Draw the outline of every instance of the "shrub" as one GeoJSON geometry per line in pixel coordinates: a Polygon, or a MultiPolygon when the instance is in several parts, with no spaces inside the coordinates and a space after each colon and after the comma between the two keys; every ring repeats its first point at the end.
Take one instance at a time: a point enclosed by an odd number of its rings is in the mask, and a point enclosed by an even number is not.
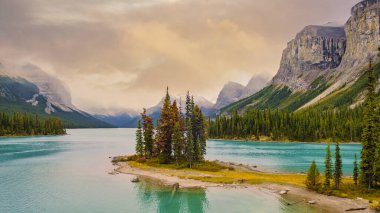
{"type": "Polygon", "coordinates": [[[222,170],[227,169],[227,167],[217,163],[216,162],[204,161],[203,163],[197,164],[193,166],[193,169],[202,171],[217,172],[222,170]]]}

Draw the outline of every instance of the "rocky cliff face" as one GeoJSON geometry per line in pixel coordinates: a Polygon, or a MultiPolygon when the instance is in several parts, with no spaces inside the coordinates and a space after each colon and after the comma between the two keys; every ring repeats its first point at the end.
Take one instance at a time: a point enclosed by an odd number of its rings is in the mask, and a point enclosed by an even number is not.
{"type": "Polygon", "coordinates": [[[244,86],[238,83],[232,82],[227,82],[229,83],[225,84],[223,88],[219,94],[215,106],[216,109],[220,109],[230,104],[239,100],[242,95],[245,88],[244,86]]]}
{"type": "Polygon", "coordinates": [[[225,84],[223,88],[220,92],[218,96],[216,104],[215,103],[214,108],[219,110],[220,109],[230,104],[238,101],[248,97],[254,94],[262,89],[268,84],[269,80],[267,77],[259,75],[254,75],[250,80],[246,86],[244,86],[238,83],[234,82],[229,82],[225,84]]]}
{"type": "Polygon", "coordinates": [[[307,90],[312,82],[321,75],[327,74],[329,70],[338,67],[346,50],[346,38],[344,28],[337,26],[307,26],[302,31],[297,34],[296,38],[289,42],[283,53],[279,70],[275,77],[273,78],[272,83],[276,85],[287,85],[292,91],[307,90]]]}
{"type": "Polygon", "coordinates": [[[313,90],[311,86],[314,80],[321,76],[328,82],[331,86],[325,90],[315,98],[302,107],[307,107],[317,102],[343,86],[348,87],[354,83],[362,74],[369,62],[370,58],[374,61],[378,61],[379,33],[379,22],[380,0],[366,0],[358,3],[351,10],[351,16],[343,27],[325,26],[308,26],[298,34],[295,39],[288,43],[287,48],[284,50],[279,70],[273,79],[271,84],[278,85],[283,85],[289,87],[292,91],[313,90]]]}
{"type": "Polygon", "coordinates": [[[305,107],[310,106],[333,92],[344,85],[349,86],[357,80],[362,74],[366,66],[368,66],[370,57],[373,61],[378,61],[378,56],[377,58],[379,43],[379,28],[380,24],[379,22],[380,0],[366,0],[360,2],[351,9],[351,16],[344,26],[346,37],[346,51],[339,66],[335,69],[331,70],[329,75],[331,86],[313,100],[304,106],[305,107]]]}

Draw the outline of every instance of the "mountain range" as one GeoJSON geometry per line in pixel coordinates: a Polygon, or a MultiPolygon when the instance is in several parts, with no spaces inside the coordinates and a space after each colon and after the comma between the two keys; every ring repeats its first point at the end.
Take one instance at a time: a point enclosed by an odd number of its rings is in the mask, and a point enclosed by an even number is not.
{"type": "MultiPolygon", "coordinates": [[[[267,86],[255,94],[226,106],[220,110],[222,114],[228,114],[233,111],[243,112],[251,108],[263,109],[267,108],[291,111],[313,109],[317,108],[322,109],[342,107],[354,107],[363,102],[366,86],[366,71],[371,60],[374,64],[378,63],[379,31],[379,12],[380,5],[375,0],[366,0],[360,2],[351,9],[351,18],[342,26],[328,24],[319,26],[313,25],[307,26],[296,35],[294,39],[289,42],[283,53],[278,72],[267,86]]],[[[376,65],[375,69],[377,77],[380,68],[376,65]]]]}

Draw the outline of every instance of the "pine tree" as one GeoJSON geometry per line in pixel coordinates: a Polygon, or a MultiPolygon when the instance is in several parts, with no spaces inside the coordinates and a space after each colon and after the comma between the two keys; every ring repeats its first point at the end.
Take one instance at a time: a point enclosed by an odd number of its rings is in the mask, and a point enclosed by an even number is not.
{"type": "Polygon", "coordinates": [[[316,162],[313,160],[307,174],[306,185],[308,189],[316,190],[319,187],[320,183],[320,174],[317,167],[316,162]]]}
{"type": "Polygon", "coordinates": [[[375,99],[375,88],[376,82],[373,74],[373,70],[371,60],[368,72],[368,78],[367,95],[365,103],[364,118],[364,124],[362,136],[362,146],[361,157],[360,170],[361,172],[360,177],[361,183],[369,189],[373,187],[374,168],[376,153],[376,145],[379,141],[379,137],[377,131],[377,120],[375,114],[376,108],[374,103],[375,99]]]}
{"type": "Polygon", "coordinates": [[[158,153],[163,163],[170,163],[172,155],[172,133],[173,127],[172,116],[173,116],[171,108],[170,100],[170,96],[167,88],[166,94],[161,111],[161,116],[160,116],[157,128],[156,145],[158,153]]]}
{"type": "Polygon", "coordinates": [[[356,186],[358,182],[359,170],[357,160],[357,156],[355,153],[355,160],[353,164],[354,165],[353,172],[353,179],[356,186]]]}
{"type": "Polygon", "coordinates": [[[334,175],[335,189],[339,189],[342,177],[342,161],[340,153],[340,147],[338,142],[336,142],[335,157],[335,168],[334,175]]]}
{"type": "Polygon", "coordinates": [[[332,168],[331,155],[330,144],[328,144],[326,148],[325,164],[325,174],[324,187],[328,189],[329,187],[330,189],[330,181],[332,178],[332,168]]]}
{"type": "Polygon", "coordinates": [[[150,117],[146,115],[146,109],[143,109],[143,113],[141,114],[143,121],[143,132],[144,140],[143,138],[144,144],[144,148],[145,156],[148,158],[153,157],[154,151],[154,134],[153,119],[150,117]]]}
{"type": "Polygon", "coordinates": [[[140,156],[140,157],[144,155],[144,146],[142,134],[141,121],[139,118],[138,125],[136,132],[136,154],[140,156]]]}
{"type": "Polygon", "coordinates": [[[180,123],[177,121],[174,126],[173,133],[173,148],[174,158],[176,162],[177,167],[178,166],[182,155],[182,147],[181,142],[182,144],[182,138],[180,126],[180,123]]]}
{"type": "Polygon", "coordinates": [[[194,144],[193,133],[192,128],[191,121],[188,121],[187,125],[187,129],[186,138],[187,136],[186,145],[186,156],[189,168],[192,168],[194,156],[194,144]]]}

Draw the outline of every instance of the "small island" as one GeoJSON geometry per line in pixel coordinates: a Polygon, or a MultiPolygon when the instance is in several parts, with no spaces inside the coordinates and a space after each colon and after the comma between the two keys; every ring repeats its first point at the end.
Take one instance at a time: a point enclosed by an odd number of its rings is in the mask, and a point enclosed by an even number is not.
{"type": "MultiPolygon", "coordinates": [[[[122,156],[114,157],[112,162],[119,167],[113,173],[122,173],[135,175],[141,178],[151,178],[156,179],[167,185],[173,186],[173,191],[179,188],[206,187],[238,187],[251,188],[255,190],[267,190],[285,196],[291,194],[300,198],[302,202],[328,209],[334,209],[338,211],[351,211],[372,212],[373,209],[379,210],[379,203],[380,191],[375,188],[377,181],[372,179],[366,179],[366,173],[363,166],[359,167],[358,163],[355,157],[353,176],[347,177],[342,175],[342,162],[339,143],[335,143],[334,160],[332,157],[330,143],[326,144],[325,175],[321,175],[313,160],[307,173],[298,174],[271,172],[255,166],[216,161],[205,161],[207,133],[207,124],[199,107],[195,105],[193,100],[188,92],[184,111],[181,104],[178,108],[176,101],[171,102],[169,94],[167,90],[160,117],[155,129],[152,118],[146,115],[145,108],[141,116],[136,133],[136,154],[131,156],[122,156]],[[365,187],[367,183],[371,184],[369,188],[365,187]]],[[[371,135],[369,128],[365,126],[363,135],[371,135]]],[[[371,114],[367,112],[364,119],[368,119],[371,114]]],[[[138,182],[139,178],[133,181],[138,182]]]]}

